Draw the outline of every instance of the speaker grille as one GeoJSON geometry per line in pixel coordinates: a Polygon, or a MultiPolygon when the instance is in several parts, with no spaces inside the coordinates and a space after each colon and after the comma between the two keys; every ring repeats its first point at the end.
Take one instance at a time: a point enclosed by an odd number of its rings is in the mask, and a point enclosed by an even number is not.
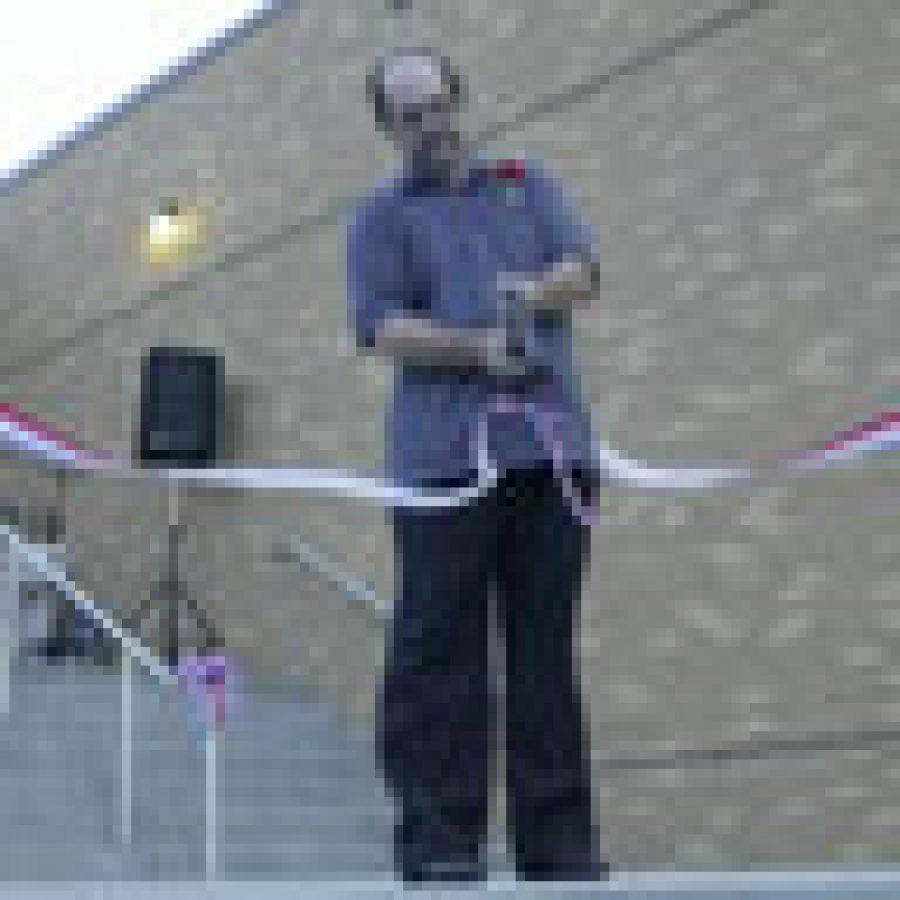
{"type": "Polygon", "coordinates": [[[137,456],[142,465],[165,467],[201,467],[215,464],[218,454],[222,362],[219,356],[211,352],[175,347],[157,347],[146,351],[142,360],[137,456]]]}

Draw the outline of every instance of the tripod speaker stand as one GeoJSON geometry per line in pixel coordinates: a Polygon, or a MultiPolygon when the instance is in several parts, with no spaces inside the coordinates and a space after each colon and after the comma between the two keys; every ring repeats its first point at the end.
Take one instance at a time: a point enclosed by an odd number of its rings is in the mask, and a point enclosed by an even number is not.
{"type": "MultiPolygon", "coordinates": [[[[142,369],[140,408],[139,460],[144,465],[168,468],[186,467],[197,468],[213,464],[217,457],[218,415],[221,392],[221,361],[218,356],[182,348],[158,347],[145,353],[142,369]]],[[[207,615],[182,579],[181,566],[181,546],[184,529],[182,518],[182,484],[173,478],[167,484],[167,517],[164,571],[151,594],[130,618],[130,626],[139,628],[153,607],[160,616],[161,640],[169,666],[177,665],[181,656],[181,620],[183,611],[192,617],[200,636],[199,649],[203,654],[222,645],[207,615]]]]}
{"type": "Polygon", "coordinates": [[[201,638],[198,648],[201,652],[206,653],[221,646],[219,638],[205,611],[182,579],[181,572],[181,544],[184,526],[181,520],[181,487],[178,481],[172,480],[167,487],[168,514],[164,571],[148,601],[143,602],[130,620],[131,627],[139,630],[153,608],[159,612],[161,637],[165,658],[170,666],[177,666],[181,656],[181,630],[182,614],[187,613],[192,619],[201,638]]]}

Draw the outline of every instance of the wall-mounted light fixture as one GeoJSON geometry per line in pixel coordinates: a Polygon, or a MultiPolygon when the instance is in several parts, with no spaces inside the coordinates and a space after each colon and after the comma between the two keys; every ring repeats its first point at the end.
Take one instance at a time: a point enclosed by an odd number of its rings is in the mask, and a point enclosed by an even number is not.
{"type": "Polygon", "coordinates": [[[156,211],[142,225],[140,231],[140,250],[142,258],[147,264],[156,267],[169,267],[181,264],[203,245],[205,237],[205,224],[201,211],[197,206],[172,198],[163,198],[156,211]]]}

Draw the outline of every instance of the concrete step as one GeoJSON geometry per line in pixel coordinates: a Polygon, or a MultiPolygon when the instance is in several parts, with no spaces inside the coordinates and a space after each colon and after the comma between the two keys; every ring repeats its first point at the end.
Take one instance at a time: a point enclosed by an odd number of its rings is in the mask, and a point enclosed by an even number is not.
{"type": "Polygon", "coordinates": [[[226,841],[256,846],[274,838],[279,841],[304,841],[311,845],[331,846],[335,844],[370,843],[377,839],[386,840],[390,833],[392,822],[386,808],[354,809],[347,807],[346,811],[337,812],[324,807],[316,809],[288,808],[269,810],[256,808],[248,813],[247,808],[233,804],[225,804],[220,819],[220,834],[226,841]]]}
{"type": "Polygon", "coordinates": [[[4,882],[69,882],[117,879],[122,877],[120,857],[118,850],[100,846],[43,839],[21,835],[12,839],[6,835],[0,841],[0,889],[4,882]]]}
{"type": "MultiPolygon", "coordinates": [[[[16,669],[12,685],[13,701],[0,744],[0,879],[176,879],[202,877],[205,865],[204,753],[198,732],[188,727],[183,699],[140,678],[134,681],[134,808],[131,846],[123,853],[117,842],[121,784],[121,685],[118,674],[67,666],[35,666],[31,662],[16,669]],[[48,862],[38,848],[55,848],[48,862]]],[[[383,877],[389,870],[391,820],[370,746],[347,733],[329,710],[297,696],[282,698],[248,693],[219,740],[217,847],[221,873],[240,878],[286,878],[383,877]]]]}

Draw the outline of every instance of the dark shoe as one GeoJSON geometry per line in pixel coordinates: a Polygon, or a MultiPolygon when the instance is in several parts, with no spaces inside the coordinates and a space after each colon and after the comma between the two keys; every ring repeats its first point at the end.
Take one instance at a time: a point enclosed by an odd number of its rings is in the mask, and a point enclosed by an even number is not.
{"type": "Polygon", "coordinates": [[[519,880],[532,881],[551,881],[582,882],[605,881],[609,880],[611,871],[610,865],[607,861],[594,858],[585,861],[579,860],[555,860],[551,862],[526,862],[517,866],[517,876],[519,880]]]}
{"type": "Polygon", "coordinates": [[[405,885],[410,886],[423,885],[435,883],[476,884],[484,882],[487,877],[486,867],[480,862],[452,861],[448,862],[432,862],[403,866],[401,872],[401,876],[405,885]]]}
{"type": "Polygon", "coordinates": [[[54,636],[38,639],[28,646],[26,653],[51,664],[58,664],[64,662],[71,654],[71,648],[67,642],[54,636]]]}

